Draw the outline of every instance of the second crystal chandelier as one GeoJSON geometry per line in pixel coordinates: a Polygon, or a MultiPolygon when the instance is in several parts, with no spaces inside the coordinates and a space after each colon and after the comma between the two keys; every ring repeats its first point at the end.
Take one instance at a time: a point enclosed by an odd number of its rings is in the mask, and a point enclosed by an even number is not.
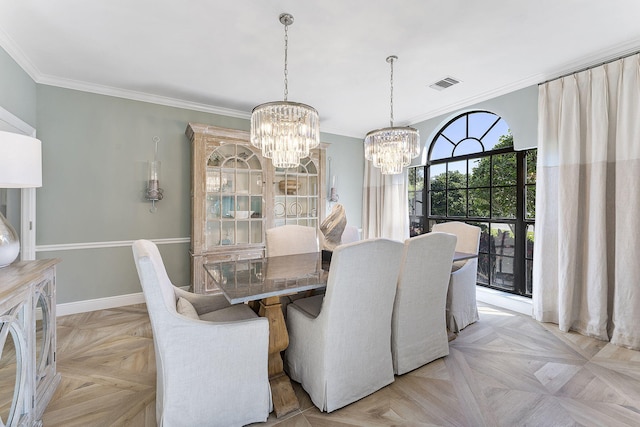
{"type": "Polygon", "coordinates": [[[308,157],[311,149],[316,148],[319,144],[319,119],[317,111],[308,105],[288,101],[288,60],[287,56],[288,44],[288,26],[293,23],[293,16],[287,13],[283,13],[279,17],[280,22],[285,26],[285,52],[284,75],[284,101],[278,101],[261,104],[254,108],[251,117],[251,143],[262,151],[264,157],[272,159],[273,165],[277,168],[292,168],[298,166],[301,158],[308,157]]]}
{"type": "Polygon", "coordinates": [[[399,58],[393,55],[386,58],[391,68],[390,127],[375,130],[367,133],[364,142],[365,160],[371,160],[374,166],[381,169],[381,173],[385,175],[401,173],[404,167],[409,165],[412,159],[418,156],[419,152],[419,133],[415,128],[409,127],[394,127],[393,104],[393,62],[399,58]]]}

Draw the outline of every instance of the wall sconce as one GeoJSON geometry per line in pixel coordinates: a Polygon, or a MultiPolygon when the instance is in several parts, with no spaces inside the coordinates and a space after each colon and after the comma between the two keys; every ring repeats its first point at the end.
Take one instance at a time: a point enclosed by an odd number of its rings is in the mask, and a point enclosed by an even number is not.
{"type": "Polygon", "coordinates": [[[161,166],[161,163],[158,159],[158,143],[161,139],[157,136],[153,136],[153,140],[155,143],[155,149],[154,160],[149,162],[148,167],[148,181],[145,196],[146,200],[152,201],[152,208],[150,208],[150,213],[154,213],[158,210],[154,203],[163,199],[163,189],[159,187],[159,178],[161,166]]]}
{"type": "Polygon", "coordinates": [[[337,193],[337,179],[335,175],[332,178],[332,184],[331,184],[329,200],[331,202],[338,202],[339,198],[338,194],[337,193]]]}
{"type": "MultiPolygon", "coordinates": [[[[334,174],[331,179],[331,183],[329,195],[328,200],[330,202],[338,202],[339,198],[338,194],[337,193],[337,178],[334,174]]],[[[330,156],[328,159],[329,166],[328,164],[329,174],[330,177],[331,175],[331,164],[332,160],[330,156]]]]}

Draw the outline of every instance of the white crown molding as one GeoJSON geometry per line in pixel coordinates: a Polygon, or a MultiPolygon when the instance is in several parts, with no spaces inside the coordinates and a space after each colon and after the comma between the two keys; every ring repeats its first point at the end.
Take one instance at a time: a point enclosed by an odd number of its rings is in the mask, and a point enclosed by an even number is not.
{"type": "MultiPolygon", "coordinates": [[[[78,243],[60,244],[38,245],[36,247],[36,252],[64,251],[73,250],[98,249],[104,248],[127,247],[131,247],[135,240],[126,240],[124,241],[114,241],[92,242],[78,243]]],[[[182,238],[149,239],[157,245],[190,243],[190,237],[184,237],[182,238]]]]}
{"type": "Polygon", "coordinates": [[[38,80],[41,74],[35,66],[22,51],[9,35],[0,27],[0,45],[19,66],[37,83],[38,80]]]}
{"type": "Polygon", "coordinates": [[[251,113],[244,111],[220,107],[151,94],[101,85],[86,82],[43,75],[35,83],[46,85],[92,93],[126,99],[173,107],[243,119],[250,119],[251,113]]]}

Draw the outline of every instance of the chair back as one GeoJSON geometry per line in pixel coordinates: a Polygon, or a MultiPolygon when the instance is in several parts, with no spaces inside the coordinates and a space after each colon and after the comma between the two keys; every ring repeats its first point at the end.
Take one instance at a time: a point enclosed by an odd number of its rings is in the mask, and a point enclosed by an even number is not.
{"type": "MultiPolygon", "coordinates": [[[[133,254],[152,326],[156,365],[156,419],[159,426],[194,425],[220,426],[242,425],[267,419],[271,401],[268,379],[268,322],[263,318],[210,322],[179,315],[176,309],[176,293],[189,294],[174,287],[168,276],[158,249],[154,243],[146,240],[138,240],[133,243],[133,254]]],[[[191,295],[195,298],[212,299],[224,298],[219,295],[191,295]]]]}
{"type": "Polygon", "coordinates": [[[394,371],[398,375],[403,374],[441,357],[448,355],[449,351],[445,317],[446,301],[452,262],[457,239],[455,235],[437,232],[432,232],[405,240],[402,260],[392,318],[392,347],[394,371]]]}
{"type": "Polygon", "coordinates": [[[372,239],[338,246],[333,253],[324,300],[317,320],[323,324],[324,335],[325,369],[332,371],[330,377],[345,384],[369,384],[373,391],[393,381],[393,370],[390,345],[391,319],[402,252],[402,243],[386,239],[372,239]]]}
{"type": "Polygon", "coordinates": [[[432,231],[443,232],[453,234],[457,236],[456,251],[469,253],[478,254],[481,230],[479,227],[456,221],[448,222],[436,224],[432,227],[432,231]]]}
{"type": "Polygon", "coordinates": [[[312,227],[288,224],[283,226],[271,228],[266,231],[266,253],[268,257],[280,256],[304,253],[318,252],[318,241],[316,228],[312,227]]]}
{"type": "Polygon", "coordinates": [[[360,237],[358,228],[354,226],[346,225],[342,235],[341,238],[341,244],[343,244],[352,243],[360,240],[360,237]]]}
{"type": "Polygon", "coordinates": [[[161,322],[167,321],[169,316],[173,314],[177,315],[176,306],[177,299],[175,293],[174,286],[168,276],[162,259],[157,247],[153,242],[146,240],[138,240],[133,243],[132,247],[134,259],[150,318],[154,335],[161,339],[160,331],[156,330],[161,322]]]}

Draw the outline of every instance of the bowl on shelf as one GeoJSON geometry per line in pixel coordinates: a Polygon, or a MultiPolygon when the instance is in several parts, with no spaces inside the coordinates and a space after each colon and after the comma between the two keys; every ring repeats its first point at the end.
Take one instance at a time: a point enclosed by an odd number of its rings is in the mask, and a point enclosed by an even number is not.
{"type": "Polygon", "coordinates": [[[288,195],[295,195],[300,187],[302,183],[299,183],[295,180],[281,180],[279,183],[279,188],[281,192],[285,192],[288,195]]]}
{"type": "Polygon", "coordinates": [[[231,217],[238,219],[246,219],[250,217],[254,212],[255,211],[230,211],[229,213],[231,217]]]}

